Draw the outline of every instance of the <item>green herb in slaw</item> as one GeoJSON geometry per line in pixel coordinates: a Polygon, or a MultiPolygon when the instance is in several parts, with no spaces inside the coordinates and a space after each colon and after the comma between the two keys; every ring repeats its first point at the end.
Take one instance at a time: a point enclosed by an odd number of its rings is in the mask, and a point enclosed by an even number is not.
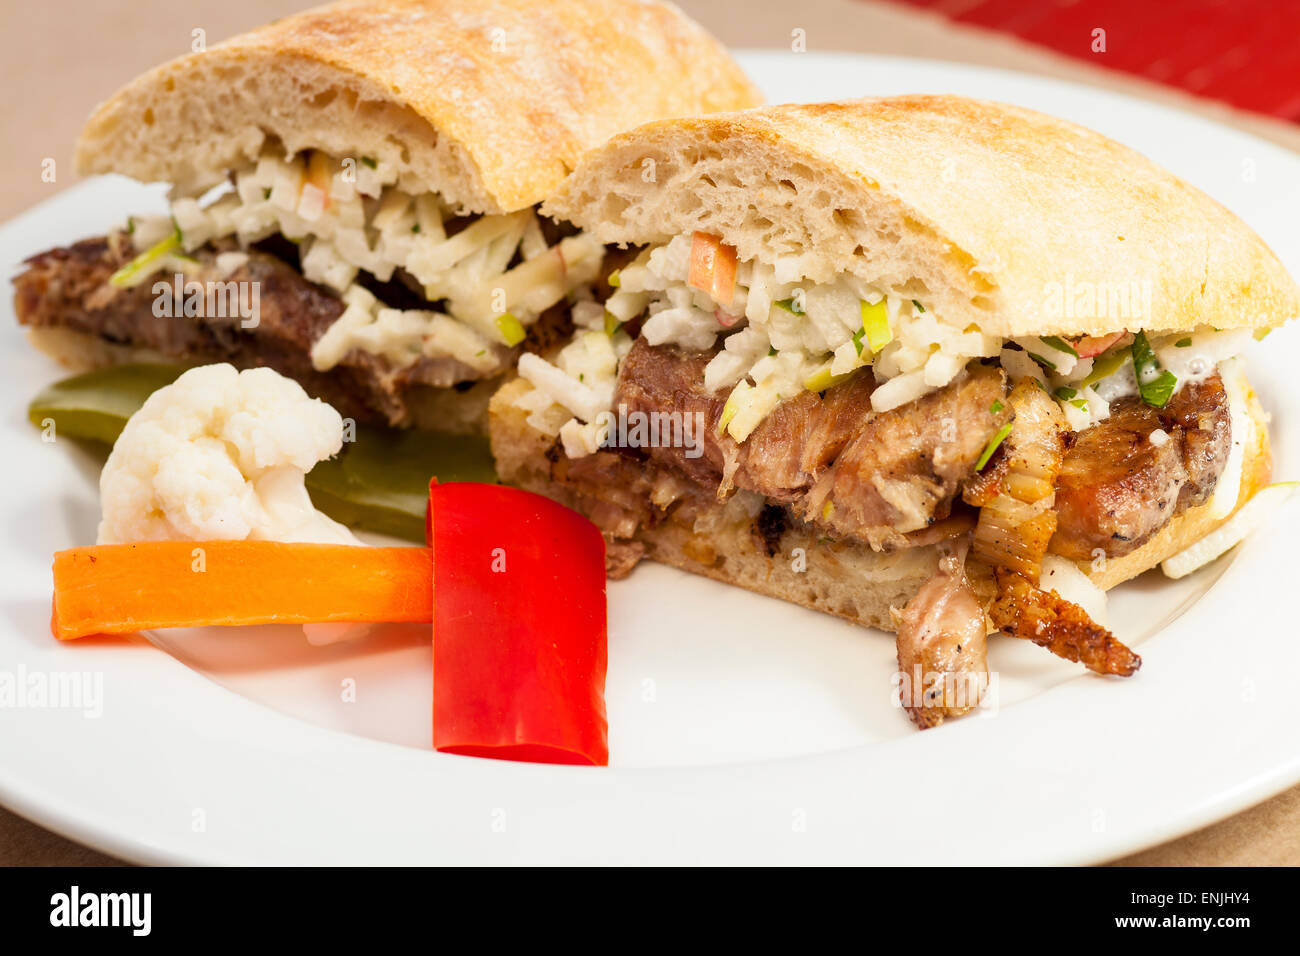
{"type": "Polygon", "coordinates": [[[1042,336],[1040,340],[1055,350],[1067,353],[1076,358],[1080,357],[1078,351],[1060,336],[1042,336]]]}
{"type": "Polygon", "coordinates": [[[1011,421],[1002,426],[985,447],[975,465],[977,471],[982,470],[988,463],[994,453],[1011,432],[1013,425],[1011,421]]]}
{"type": "Polygon", "coordinates": [[[1144,332],[1138,331],[1130,349],[1134,366],[1135,375],[1140,395],[1144,403],[1155,408],[1163,408],[1168,402],[1177,386],[1177,377],[1171,372],[1162,368],[1144,332]]]}
{"type": "Polygon", "coordinates": [[[181,230],[177,227],[171,235],[156,243],[136,256],[128,263],[112,274],[109,279],[109,284],[116,288],[128,288],[137,284],[162,265],[163,259],[181,247],[182,237],[181,230]]]}

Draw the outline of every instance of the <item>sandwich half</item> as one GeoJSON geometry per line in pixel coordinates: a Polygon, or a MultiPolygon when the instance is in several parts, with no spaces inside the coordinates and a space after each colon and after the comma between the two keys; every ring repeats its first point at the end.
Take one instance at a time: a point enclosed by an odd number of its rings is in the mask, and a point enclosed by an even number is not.
{"type": "Polygon", "coordinates": [[[457,430],[482,428],[489,392],[523,349],[540,347],[568,330],[567,300],[589,295],[606,252],[598,239],[536,210],[587,150],[620,130],[657,118],[744,108],[758,102],[757,92],[718,43],[671,4],[645,0],[346,0],[293,16],[160,66],[129,84],[94,111],[76,148],[82,174],[114,173],[171,186],[169,215],[132,217],[121,231],[36,255],[15,282],[16,312],[36,345],[70,365],[85,368],[144,358],[274,367],[355,419],[457,430]]]}
{"type": "Polygon", "coordinates": [[[1242,353],[1270,328],[1300,313],[1300,291],[1265,243],[1226,209],[1132,150],[1076,125],[1023,109],[949,96],[917,96],[781,107],[647,124],[590,153],[544,209],[634,257],[608,279],[611,295],[574,311],[579,328],[569,345],[520,360],[519,375],[491,400],[491,441],[502,478],[552,496],[586,513],[607,535],[610,574],[625,574],[644,557],[897,633],[900,673],[923,678],[904,705],[923,728],[972,709],[987,678],[986,634],[1004,630],[1104,674],[1131,675],[1141,660],[1106,629],[1104,590],[1159,564],[1216,530],[1271,479],[1267,420],[1243,371],[1242,353]],[[974,696],[954,692],[952,677],[972,679],[974,696]]]}

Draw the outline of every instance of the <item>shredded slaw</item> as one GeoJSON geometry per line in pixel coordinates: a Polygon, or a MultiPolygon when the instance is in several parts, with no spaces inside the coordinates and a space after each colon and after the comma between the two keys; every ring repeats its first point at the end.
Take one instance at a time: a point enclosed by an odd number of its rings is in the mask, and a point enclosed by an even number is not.
{"type": "MultiPolygon", "coordinates": [[[[398,182],[397,170],[368,158],[336,158],[315,150],[288,156],[268,147],[256,162],[232,173],[230,186],[202,198],[180,197],[171,202],[171,216],[133,219],[131,234],[137,248],[148,250],[174,229],[177,249],[194,250],[215,239],[232,236],[244,247],[278,233],[298,245],[303,275],[342,296],[348,308],[312,350],[313,365],[322,372],[339,363],[353,349],[380,355],[401,366],[426,358],[452,357],[479,374],[489,374],[502,365],[500,346],[515,347],[543,311],[594,280],[603,257],[603,246],[584,232],[548,245],[535,210],[461,218],[436,195],[416,183],[398,182]],[[400,269],[412,280],[431,304],[429,309],[391,309],[357,282],[362,272],[383,283],[392,280],[400,269]]],[[[167,265],[168,256],[157,253],[143,263],[137,258],[130,279],[135,284],[167,265]]]]}

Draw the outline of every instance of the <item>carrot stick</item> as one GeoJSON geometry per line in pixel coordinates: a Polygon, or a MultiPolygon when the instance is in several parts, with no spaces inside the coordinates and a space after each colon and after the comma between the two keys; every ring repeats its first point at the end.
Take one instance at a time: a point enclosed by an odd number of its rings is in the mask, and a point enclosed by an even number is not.
{"type": "Polygon", "coordinates": [[[53,564],[54,586],[52,632],[60,641],[96,634],[123,634],[153,628],[282,623],[371,622],[430,622],[432,618],[432,549],[408,547],[388,548],[261,541],[159,541],[77,548],[56,553],[53,564]]]}

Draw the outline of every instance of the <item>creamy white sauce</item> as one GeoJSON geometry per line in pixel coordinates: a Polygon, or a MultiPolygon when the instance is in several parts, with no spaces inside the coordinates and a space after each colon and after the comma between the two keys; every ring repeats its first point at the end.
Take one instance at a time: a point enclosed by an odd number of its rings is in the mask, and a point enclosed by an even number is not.
{"type": "Polygon", "coordinates": [[[1220,519],[1227,517],[1235,508],[1241,487],[1246,449],[1255,439],[1255,423],[1249,411],[1248,386],[1245,378],[1242,359],[1229,359],[1220,366],[1226,390],[1230,415],[1231,445],[1228,459],[1217,483],[1209,505],[1213,518],[1220,519]]]}

